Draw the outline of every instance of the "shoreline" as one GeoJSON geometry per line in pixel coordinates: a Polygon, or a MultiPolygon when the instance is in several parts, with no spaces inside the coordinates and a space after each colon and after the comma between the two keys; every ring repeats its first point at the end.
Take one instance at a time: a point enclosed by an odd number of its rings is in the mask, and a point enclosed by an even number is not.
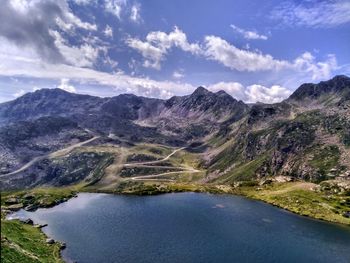
{"type": "MultiPolygon", "coordinates": [[[[128,190],[120,191],[110,191],[95,189],[87,189],[83,187],[79,189],[71,189],[69,188],[62,192],[58,189],[40,189],[40,192],[48,192],[43,196],[47,198],[50,194],[55,196],[54,201],[46,203],[39,199],[41,201],[31,211],[33,212],[40,208],[51,208],[62,203],[66,202],[72,198],[76,198],[79,193],[101,193],[117,195],[123,195],[146,196],[157,195],[171,193],[191,192],[196,193],[218,194],[233,195],[238,196],[252,200],[261,202],[289,212],[299,216],[305,217],[309,219],[327,223],[335,224],[344,227],[350,227],[350,219],[346,218],[342,220],[337,220],[333,218],[327,218],[322,215],[312,214],[308,214],[307,211],[297,211],[285,206],[281,203],[271,201],[261,195],[260,197],[256,194],[259,192],[251,187],[238,187],[215,185],[181,184],[173,184],[160,187],[156,185],[132,191],[128,190]],[[60,198],[57,197],[57,191],[60,192],[60,198]]],[[[64,259],[62,252],[66,247],[64,243],[56,240],[52,243],[48,244],[47,240],[52,238],[47,235],[42,228],[33,224],[29,224],[18,219],[7,219],[8,216],[24,208],[23,206],[16,211],[4,210],[2,205],[1,210],[1,223],[13,221],[13,224],[18,224],[28,228],[36,229],[35,231],[39,231],[43,236],[42,243],[51,246],[51,250],[54,251],[58,248],[59,256],[55,262],[70,262],[69,259],[64,259]]],[[[1,201],[3,205],[4,199],[6,197],[17,195],[13,192],[9,195],[5,193],[5,197],[2,194],[1,201]]],[[[22,191],[19,195],[22,197],[27,195],[22,191]]],[[[1,233],[3,244],[3,233],[1,233]]],[[[27,191],[29,192],[34,191],[34,189],[27,191]]]]}
{"type": "MultiPolygon", "coordinates": [[[[27,210],[33,212],[40,208],[51,208],[60,204],[68,201],[73,198],[76,198],[79,193],[101,193],[117,195],[132,195],[137,196],[158,195],[170,193],[192,192],[195,193],[221,194],[234,195],[244,197],[256,201],[260,201],[278,208],[285,210],[294,214],[318,220],[325,222],[335,223],[343,225],[350,226],[350,217],[346,223],[321,217],[308,215],[303,211],[296,211],[275,202],[270,201],[251,193],[252,192],[258,193],[259,192],[250,188],[247,191],[247,187],[235,187],[223,185],[213,185],[191,184],[184,184],[179,187],[179,184],[172,184],[176,188],[168,187],[171,185],[166,185],[167,187],[161,189],[157,188],[148,189],[140,191],[114,191],[110,190],[90,189],[85,189],[83,188],[79,189],[71,190],[70,194],[65,196],[60,199],[56,199],[55,202],[48,204],[36,205],[35,209],[27,210]]],[[[25,207],[21,207],[20,209],[12,211],[9,213],[5,212],[5,216],[24,208],[25,207]]],[[[1,212],[3,216],[3,210],[1,207],[1,212]]],[[[45,191],[45,188],[41,189],[45,191]]],[[[47,189],[53,189],[52,187],[47,189]]]]}

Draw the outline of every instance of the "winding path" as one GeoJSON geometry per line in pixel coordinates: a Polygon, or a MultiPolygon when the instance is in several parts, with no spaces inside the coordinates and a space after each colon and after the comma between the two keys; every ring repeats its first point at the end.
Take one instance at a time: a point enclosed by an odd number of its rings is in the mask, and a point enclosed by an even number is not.
{"type": "Polygon", "coordinates": [[[158,174],[144,175],[137,176],[126,178],[129,180],[156,180],[171,181],[175,181],[171,179],[156,179],[157,177],[161,177],[166,175],[184,173],[193,173],[200,172],[202,171],[192,168],[188,168],[180,166],[153,166],[149,164],[155,164],[160,163],[167,160],[177,152],[182,150],[186,148],[187,147],[182,147],[175,150],[164,158],[159,160],[135,163],[127,163],[122,166],[127,167],[137,167],[154,168],[175,169],[182,169],[178,171],[167,172],[158,174]]]}
{"type": "Polygon", "coordinates": [[[183,147],[179,148],[175,150],[167,156],[164,158],[159,160],[151,161],[142,162],[136,163],[137,162],[133,163],[128,163],[124,164],[125,167],[136,166],[143,166],[149,164],[161,163],[162,162],[167,160],[173,155],[177,152],[186,148],[187,147],[183,147]]]}
{"type": "Polygon", "coordinates": [[[6,174],[0,175],[0,178],[2,178],[20,173],[20,172],[24,171],[30,167],[34,164],[46,158],[52,158],[57,157],[68,154],[70,152],[76,148],[82,146],[95,140],[101,137],[99,136],[93,136],[95,137],[91,138],[88,140],[71,145],[67,147],[51,153],[33,158],[31,161],[24,165],[20,168],[15,171],[11,172],[6,174]]]}

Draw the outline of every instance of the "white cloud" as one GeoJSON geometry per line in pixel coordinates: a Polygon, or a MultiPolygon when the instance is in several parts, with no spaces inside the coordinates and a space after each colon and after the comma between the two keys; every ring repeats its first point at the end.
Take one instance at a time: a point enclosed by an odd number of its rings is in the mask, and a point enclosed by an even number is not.
{"type": "Polygon", "coordinates": [[[316,80],[328,78],[331,76],[332,71],[337,69],[337,61],[335,55],[329,54],[326,60],[326,61],[321,62],[317,62],[315,61],[315,57],[310,53],[309,52],[305,52],[294,60],[294,66],[298,71],[303,72],[310,73],[312,77],[312,80],[316,80]]]}
{"type": "Polygon", "coordinates": [[[312,80],[317,80],[330,77],[332,73],[337,67],[337,62],[334,55],[329,55],[325,61],[316,61],[316,59],[311,53],[307,52],[303,53],[293,61],[281,60],[275,58],[269,54],[264,54],[258,51],[254,51],[245,49],[241,49],[221,38],[216,36],[205,36],[204,41],[200,46],[198,43],[189,43],[186,34],[175,26],[174,31],[167,33],[158,31],[148,33],[145,41],[135,38],[128,38],[126,42],[128,46],[138,51],[144,58],[143,66],[160,70],[161,64],[166,58],[166,56],[171,48],[176,47],[186,52],[205,57],[206,59],[216,61],[233,70],[253,72],[262,71],[280,72],[283,70],[288,71],[292,74],[298,73],[303,75],[307,74],[312,76],[312,80]]]}
{"type": "Polygon", "coordinates": [[[247,97],[245,93],[245,88],[241,83],[235,82],[218,82],[220,83],[213,84],[208,86],[208,89],[213,92],[217,92],[221,90],[223,90],[225,91],[233,97],[239,100],[241,100],[246,101],[247,97]]]}
{"type": "Polygon", "coordinates": [[[138,51],[145,59],[143,65],[144,67],[158,69],[158,71],[161,67],[161,61],[165,60],[165,55],[167,52],[167,50],[160,47],[153,46],[153,45],[147,42],[144,42],[138,39],[133,38],[129,38],[127,41],[128,46],[138,51]]]}
{"type": "Polygon", "coordinates": [[[232,24],[229,26],[235,31],[241,35],[246,39],[253,40],[266,40],[269,38],[265,35],[259,34],[257,32],[253,31],[251,31],[245,30],[232,24]]]}
{"type": "Polygon", "coordinates": [[[112,28],[108,25],[107,25],[104,31],[104,35],[107,37],[108,37],[112,38],[113,36],[113,32],[112,28]]]}
{"type": "Polygon", "coordinates": [[[286,24],[293,26],[297,25],[300,26],[306,26],[318,28],[329,27],[333,27],[348,23],[350,22],[350,1],[346,0],[324,1],[308,0],[310,1],[302,1],[298,4],[294,2],[284,2],[275,8],[272,12],[272,18],[277,19],[282,21],[286,24]]]}
{"type": "Polygon", "coordinates": [[[96,0],[70,0],[72,1],[79,5],[88,5],[92,3],[96,3],[98,1],[96,0]]]}
{"type": "Polygon", "coordinates": [[[248,99],[245,101],[250,102],[255,102],[272,103],[276,103],[281,101],[289,97],[291,93],[291,91],[285,88],[278,85],[274,85],[269,88],[261,85],[253,84],[255,85],[248,86],[246,89],[245,94],[246,92],[248,99]]]}
{"type": "Polygon", "coordinates": [[[114,15],[120,20],[121,18],[122,9],[126,6],[126,0],[105,0],[105,10],[110,13],[114,15]]]}
{"type": "Polygon", "coordinates": [[[62,78],[61,81],[60,85],[57,86],[57,88],[64,90],[71,93],[76,93],[76,91],[75,87],[69,84],[69,79],[65,78],[62,78]]]}
{"type": "Polygon", "coordinates": [[[97,25],[95,24],[90,23],[81,21],[81,19],[76,16],[66,7],[65,9],[64,16],[63,18],[59,17],[56,18],[56,22],[57,24],[62,30],[67,31],[73,31],[76,27],[91,31],[96,31],[97,29],[97,25]]]}
{"type": "Polygon", "coordinates": [[[233,45],[229,44],[227,41],[216,36],[206,36],[204,46],[205,50],[204,54],[208,59],[217,61],[221,63],[225,66],[235,70],[242,71],[254,71],[275,70],[279,70],[289,66],[288,62],[282,60],[278,60],[274,59],[271,55],[258,53],[252,51],[244,50],[238,48],[233,45]]]}
{"type": "Polygon", "coordinates": [[[174,71],[172,75],[172,77],[176,79],[180,79],[184,77],[184,74],[182,72],[178,71],[174,71]]]}
{"type": "Polygon", "coordinates": [[[214,92],[221,90],[225,91],[233,97],[239,100],[244,101],[248,103],[260,102],[267,103],[276,103],[281,101],[287,98],[292,92],[286,88],[282,87],[278,85],[274,85],[268,88],[262,85],[255,84],[245,87],[240,83],[236,82],[220,82],[209,86],[208,85],[208,89],[214,92]]]}
{"type": "Polygon", "coordinates": [[[306,52],[297,57],[294,61],[278,60],[269,55],[247,50],[240,49],[220,38],[215,36],[207,36],[205,38],[204,53],[208,59],[216,61],[233,70],[254,72],[259,71],[268,71],[281,72],[282,70],[287,71],[291,74],[306,75],[311,76],[311,80],[317,80],[330,78],[334,70],[338,69],[337,61],[335,55],[329,54],[325,61],[316,61],[316,59],[310,52],[306,52]]]}
{"type": "Polygon", "coordinates": [[[141,4],[137,3],[133,5],[132,4],[130,15],[130,20],[134,22],[139,23],[141,21],[140,10],[140,5],[141,4]]]}
{"type": "Polygon", "coordinates": [[[149,67],[154,68],[159,70],[161,67],[161,61],[165,60],[165,56],[169,51],[172,47],[176,47],[193,54],[200,54],[201,50],[200,46],[196,43],[188,43],[187,37],[185,33],[176,27],[174,27],[174,30],[168,34],[164,32],[158,31],[148,33],[145,41],[135,38],[129,38],[126,42],[128,46],[138,51],[145,59],[144,63],[144,67],[149,67]]]}
{"type": "Polygon", "coordinates": [[[26,93],[25,90],[21,89],[19,90],[13,94],[13,98],[14,96],[16,98],[21,96],[25,94],[26,93]]]}
{"type": "Polygon", "coordinates": [[[175,94],[180,95],[184,95],[195,89],[191,84],[168,81],[158,81],[143,77],[135,77],[127,75],[124,72],[112,73],[103,72],[88,68],[84,68],[72,65],[62,64],[57,63],[53,64],[42,61],[37,54],[28,48],[24,48],[20,49],[15,46],[10,46],[6,53],[1,51],[9,45],[0,40],[0,76],[16,77],[17,76],[28,77],[40,80],[59,80],[68,78],[76,83],[80,83],[96,85],[113,88],[120,93],[132,92],[137,95],[144,96],[151,94],[156,97],[167,98],[175,94]]]}
{"type": "Polygon", "coordinates": [[[99,51],[104,47],[96,47],[96,48],[89,44],[85,43],[80,46],[69,46],[65,39],[62,38],[61,34],[57,31],[50,31],[55,40],[55,44],[60,52],[63,56],[67,62],[69,64],[80,67],[92,67],[98,57],[99,51]]]}

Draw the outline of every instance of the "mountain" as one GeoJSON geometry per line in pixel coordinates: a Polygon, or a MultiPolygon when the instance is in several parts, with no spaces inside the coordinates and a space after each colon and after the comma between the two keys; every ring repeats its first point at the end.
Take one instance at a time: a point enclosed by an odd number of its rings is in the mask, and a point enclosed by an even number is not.
{"type": "Polygon", "coordinates": [[[337,76],[332,79],[315,84],[308,83],[300,86],[290,97],[281,103],[269,104],[260,103],[249,105],[235,99],[223,91],[214,93],[202,87],[197,88],[192,94],[185,96],[175,96],[167,100],[140,97],[130,94],[124,94],[109,98],[103,98],[69,93],[59,89],[45,89],[26,94],[16,100],[0,104],[0,154],[2,158],[0,164],[0,186],[4,189],[31,187],[38,185],[60,185],[73,184],[80,181],[115,183],[116,187],[120,183],[119,179],[138,172],[143,175],[153,173],[155,168],[118,168],[120,164],[133,160],[159,160],[169,147],[187,147],[187,152],[179,159],[164,162],[165,167],[181,165],[187,169],[198,169],[202,171],[200,176],[189,175],[185,178],[178,175],[160,179],[220,184],[234,184],[240,181],[260,180],[270,177],[283,176],[316,182],[350,174],[350,78],[346,76],[337,76]],[[56,155],[55,151],[71,147],[78,144],[78,150],[62,151],[56,155]],[[35,157],[40,159],[23,170],[19,169],[35,157]],[[15,172],[15,176],[6,176],[10,172],[15,172]],[[86,146],[79,145],[87,141],[86,146]]]}
{"type": "Polygon", "coordinates": [[[344,75],[335,76],[335,77],[328,81],[323,81],[317,84],[307,83],[302,85],[290,96],[289,100],[303,100],[307,98],[312,99],[317,99],[323,96],[328,96],[335,95],[339,97],[345,96],[349,94],[350,78],[344,75]]]}
{"type": "Polygon", "coordinates": [[[207,181],[223,183],[233,183],[237,181],[281,175],[317,182],[340,175],[348,174],[350,166],[350,104],[347,95],[350,91],[350,78],[343,76],[337,76],[333,79],[316,84],[303,84],[285,101],[275,104],[254,104],[239,126],[235,124],[228,126],[225,133],[219,136],[221,140],[213,147],[223,149],[211,157],[205,164],[208,169],[208,177],[207,181]]]}

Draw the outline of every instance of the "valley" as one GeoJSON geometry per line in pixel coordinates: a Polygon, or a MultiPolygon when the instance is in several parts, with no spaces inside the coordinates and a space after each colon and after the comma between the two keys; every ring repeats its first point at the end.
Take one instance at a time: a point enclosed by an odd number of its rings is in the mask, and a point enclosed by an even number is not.
{"type": "MultiPolygon", "coordinates": [[[[214,93],[199,87],[193,94],[182,97],[174,97],[165,101],[126,94],[111,98],[102,98],[69,93],[61,90],[42,90],[27,94],[13,101],[0,104],[0,175],[2,227],[5,235],[1,242],[6,249],[7,256],[32,258],[39,253],[32,248],[21,250],[23,246],[14,229],[21,229],[42,245],[44,252],[57,254],[58,243],[48,249],[44,237],[35,227],[15,221],[9,222],[4,218],[10,213],[23,209],[32,211],[44,207],[52,207],[68,200],[80,192],[107,193],[122,195],[154,195],[179,192],[191,192],[239,195],[262,201],[304,216],[350,226],[350,101],[350,77],[338,76],[330,80],[316,84],[304,84],[289,98],[281,103],[248,105],[233,98],[224,92],[214,93]]],[[[54,261],[44,262],[60,262],[57,256],[54,261]]]]}

